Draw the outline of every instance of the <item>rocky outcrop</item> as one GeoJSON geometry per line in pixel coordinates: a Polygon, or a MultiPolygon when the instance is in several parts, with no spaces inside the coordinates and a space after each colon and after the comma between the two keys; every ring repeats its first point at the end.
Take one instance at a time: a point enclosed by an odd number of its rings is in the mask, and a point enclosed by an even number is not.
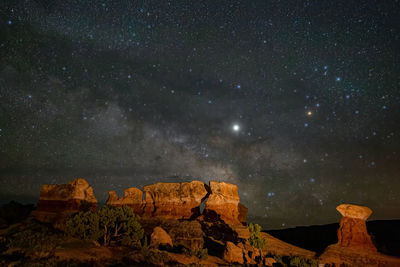
{"type": "Polygon", "coordinates": [[[236,185],[227,183],[221,182],[210,181],[210,195],[209,195],[205,205],[204,216],[207,218],[211,218],[216,217],[222,220],[226,223],[230,225],[238,225],[242,224],[246,222],[247,211],[246,207],[239,203],[240,199],[239,200],[238,190],[236,185]]]}
{"type": "Polygon", "coordinates": [[[175,219],[153,218],[142,218],[140,222],[144,229],[146,235],[150,235],[153,231],[154,228],[158,226],[165,230],[171,238],[174,245],[178,247],[181,246],[186,248],[190,250],[197,250],[203,248],[204,244],[204,234],[202,230],[201,225],[198,221],[194,220],[186,220],[180,221],[175,219]]]}
{"type": "Polygon", "coordinates": [[[135,213],[145,218],[183,219],[185,220],[198,218],[201,214],[200,207],[203,202],[205,204],[203,220],[210,221],[222,221],[230,225],[241,225],[246,223],[247,209],[244,205],[239,203],[239,198],[237,186],[235,185],[222,182],[215,182],[211,181],[209,186],[199,181],[191,181],[193,182],[175,183],[160,183],[144,186],[142,191],[136,188],[129,188],[125,189],[123,197],[119,198],[114,191],[110,191],[107,205],[112,206],[119,206],[126,205],[132,207],[135,213]]]}
{"type": "Polygon", "coordinates": [[[376,252],[377,250],[372,241],[370,236],[367,231],[366,224],[366,220],[372,213],[371,209],[367,207],[360,206],[348,204],[342,204],[337,207],[338,212],[343,216],[340,222],[340,226],[337,233],[338,237],[338,245],[344,247],[348,247],[365,251],[369,251],[376,252]]]}
{"type": "Polygon", "coordinates": [[[193,182],[175,183],[158,183],[146,186],[143,188],[145,193],[145,202],[144,217],[158,217],[178,219],[188,219],[196,217],[200,215],[200,205],[202,201],[207,195],[207,191],[204,183],[197,181],[191,181],[193,182]]]}
{"type": "Polygon", "coordinates": [[[151,235],[151,239],[150,246],[153,247],[157,248],[160,246],[173,248],[173,243],[171,238],[167,232],[162,228],[158,226],[153,229],[153,233],[151,235]]]}
{"type": "Polygon", "coordinates": [[[53,223],[64,219],[74,213],[84,210],[97,210],[97,201],[94,195],[92,187],[87,182],[87,181],[81,178],[76,178],[68,183],[60,185],[53,184],[51,185],[43,185],[40,195],[36,211],[32,212],[33,217],[40,221],[53,223]]]}
{"type": "Polygon", "coordinates": [[[339,228],[337,232],[338,238],[338,243],[328,246],[324,252],[320,257],[320,262],[339,265],[343,263],[352,266],[400,266],[400,259],[393,257],[387,256],[378,252],[367,231],[366,224],[366,220],[373,212],[367,207],[348,204],[341,204],[336,209],[343,216],[340,222],[339,228]]]}
{"type": "Polygon", "coordinates": [[[107,203],[108,206],[114,206],[114,207],[126,205],[132,208],[134,212],[135,213],[139,215],[143,215],[144,211],[145,203],[143,200],[143,193],[140,189],[134,188],[128,188],[124,190],[124,197],[119,198],[114,190],[109,191],[109,197],[106,203],[107,203]]]}
{"type": "Polygon", "coordinates": [[[229,241],[226,243],[225,250],[223,255],[223,259],[229,263],[244,264],[244,259],[243,250],[237,246],[233,243],[229,241]]]}

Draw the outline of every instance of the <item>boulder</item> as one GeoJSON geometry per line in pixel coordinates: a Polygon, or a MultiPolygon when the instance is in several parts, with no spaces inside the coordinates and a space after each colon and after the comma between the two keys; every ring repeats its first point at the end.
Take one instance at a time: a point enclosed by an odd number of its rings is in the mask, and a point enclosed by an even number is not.
{"type": "Polygon", "coordinates": [[[157,248],[161,245],[162,246],[166,246],[171,248],[173,247],[173,243],[171,238],[168,234],[163,228],[159,227],[156,227],[153,229],[153,233],[151,235],[151,239],[150,246],[153,247],[157,248]]]}
{"type": "Polygon", "coordinates": [[[271,257],[268,257],[264,259],[264,266],[273,266],[276,262],[276,260],[275,259],[271,257]]]}
{"type": "Polygon", "coordinates": [[[226,244],[224,253],[223,258],[226,261],[230,263],[243,264],[244,264],[243,250],[237,246],[233,243],[229,241],[226,244]]]}
{"type": "Polygon", "coordinates": [[[205,184],[199,181],[191,181],[193,182],[175,183],[158,183],[146,186],[143,188],[145,193],[145,200],[144,217],[159,217],[171,219],[188,219],[196,217],[200,215],[200,205],[202,201],[207,195],[205,184]]]}
{"type": "Polygon", "coordinates": [[[143,200],[143,192],[140,190],[136,188],[128,188],[124,190],[124,196],[120,198],[119,198],[114,190],[109,191],[109,197],[107,201],[107,205],[110,206],[116,207],[126,205],[132,208],[135,214],[141,215],[144,213],[144,209],[145,203],[143,200]]]}
{"type": "Polygon", "coordinates": [[[247,208],[239,203],[240,199],[239,198],[237,186],[233,184],[229,184],[224,182],[220,182],[210,181],[210,194],[206,202],[204,211],[205,217],[211,218],[214,217],[221,220],[230,225],[240,225],[245,223],[247,214],[247,208]]]}
{"type": "Polygon", "coordinates": [[[72,214],[80,211],[93,210],[97,210],[97,201],[94,195],[92,187],[87,182],[87,181],[81,178],[76,178],[68,183],[60,185],[53,184],[51,185],[43,185],[40,195],[36,211],[32,212],[32,216],[38,220],[43,222],[54,223],[57,221],[64,220],[72,214]]]}
{"type": "Polygon", "coordinates": [[[167,232],[171,238],[174,246],[182,246],[190,250],[197,250],[203,248],[204,244],[204,234],[201,227],[200,223],[197,221],[186,220],[180,221],[175,219],[155,218],[151,218],[151,219],[143,217],[140,222],[146,234],[150,235],[155,227],[159,226],[167,232]]]}

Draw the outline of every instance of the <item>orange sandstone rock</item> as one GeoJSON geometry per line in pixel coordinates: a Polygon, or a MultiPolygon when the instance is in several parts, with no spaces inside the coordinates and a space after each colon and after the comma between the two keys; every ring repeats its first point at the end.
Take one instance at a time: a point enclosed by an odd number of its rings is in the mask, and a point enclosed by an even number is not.
{"type": "Polygon", "coordinates": [[[337,232],[338,236],[338,242],[337,244],[343,247],[347,247],[356,248],[365,251],[372,251],[376,252],[377,250],[372,241],[370,236],[367,231],[366,224],[365,220],[372,214],[372,210],[367,207],[360,206],[348,204],[342,204],[336,208],[343,216],[340,223],[340,227],[337,232]]]}
{"type": "Polygon", "coordinates": [[[124,197],[119,198],[114,190],[109,191],[109,197],[107,201],[107,205],[116,207],[117,206],[127,205],[127,206],[131,207],[136,214],[141,215],[143,214],[145,204],[143,200],[143,192],[140,190],[136,188],[128,188],[124,190],[124,197]]]}
{"type": "Polygon", "coordinates": [[[207,194],[205,184],[199,181],[191,181],[193,182],[175,183],[158,183],[146,186],[143,188],[145,193],[145,200],[144,217],[160,217],[172,219],[188,219],[196,217],[200,214],[200,204],[207,194]]]}
{"type": "Polygon", "coordinates": [[[337,264],[335,265],[346,264],[356,267],[367,266],[400,266],[400,259],[379,253],[373,243],[370,236],[367,231],[365,220],[372,214],[371,208],[349,204],[342,204],[336,208],[343,216],[340,222],[340,226],[337,233],[338,237],[338,243],[328,246],[324,252],[319,258],[320,263],[337,264]]]}
{"type": "Polygon", "coordinates": [[[173,247],[173,243],[171,238],[167,232],[162,228],[158,226],[154,228],[152,233],[151,236],[151,241],[150,246],[158,248],[161,245],[166,246],[173,247]]]}
{"type": "Polygon", "coordinates": [[[206,216],[216,216],[223,221],[228,224],[235,225],[239,225],[245,223],[247,214],[247,208],[239,203],[240,199],[239,198],[237,186],[233,184],[229,184],[224,182],[220,182],[210,181],[210,194],[206,203],[204,212],[206,216]]]}
{"type": "Polygon", "coordinates": [[[32,214],[37,220],[44,222],[50,222],[52,223],[64,219],[74,213],[84,210],[93,210],[97,209],[97,200],[94,195],[92,187],[87,182],[87,181],[81,178],[76,178],[68,183],[60,185],[43,185],[41,191],[37,208],[32,214]]]}

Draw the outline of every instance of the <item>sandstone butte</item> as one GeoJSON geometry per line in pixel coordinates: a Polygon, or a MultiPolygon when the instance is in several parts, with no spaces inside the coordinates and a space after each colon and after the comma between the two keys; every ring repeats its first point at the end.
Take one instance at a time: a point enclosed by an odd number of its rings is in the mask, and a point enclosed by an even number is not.
{"type": "Polygon", "coordinates": [[[81,178],[76,178],[66,184],[60,185],[42,185],[42,188],[36,210],[32,214],[38,221],[53,223],[57,221],[61,221],[76,212],[89,209],[93,210],[97,210],[97,200],[94,195],[92,187],[87,182],[87,181],[81,178]]]}
{"type": "Polygon", "coordinates": [[[368,234],[366,224],[366,219],[372,214],[372,210],[367,207],[349,204],[341,204],[335,209],[343,216],[340,222],[339,230],[337,231],[338,243],[328,246],[324,252],[320,257],[320,262],[339,265],[343,263],[348,265],[357,267],[358,266],[400,266],[400,259],[395,257],[388,256],[377,252],[377,250],[373,243],[370,235],[368,234]]]}
{"type": "Polygon", "coordinates": [[[247,208],[240,203],[237,186],[232,184],[211,181],[209,186],[199,181],[191,181],[193,182],[175,183],[157,183],[152,185],[144,186],[143,192],[136,188],[129,188],[125,189],[123,197],[119,198],[114,191],[110,191],[107,205],[114,206],[118,206],[127,205],[133,208],[136,213],[146,218],[183,219],[193,219],[201,215],[200,204],[205,203],[204,213],[205,217],[216,217],[221,220],[230,225],[241,225],[246,223],[247,208]]]}
{"type": "MultiPolygon", "coordinates": [[[[217,257],[227,259],[222,264],[239,262],[256,263],[258,255],[262,253],[265,257],[271,253],[286,255],[296,255],[311,258],[315,258],[315,253],[286,243],[265,233],[261,234],[268,240],[266,247],[261,251],[250,246],[248,239],[250,235],[246,225],[247,208],[240,204],[237,185],[211,181],[208,185],[198,181],[182,183],[158,183],[144,187],[142,191],[136,188],[126,188],[123,197],[119,198],[114,191],[110,191],[107,205],[114,206],[128,205],[132,207],[137,214],[141,215],[141,222],[146,234],[151,235],[156,227],[160,227],[169,235],[174,246],[182,246],[192,250],[200,249],[206,247],[211,251],[215,251],[217,257]],[[238,251],[242,253],[236,257],[231,257],[231,251],[238,251]],[[205,206],[202,213],[200,206],[205,206]]],[[[32,215],[40,221],[61,225],[72,214],[78,211],[97,208],[97,201],[89,184],[84,179],[75,179],[65,185],[43,185],[39,200],[37,209],[32,215]]]]}

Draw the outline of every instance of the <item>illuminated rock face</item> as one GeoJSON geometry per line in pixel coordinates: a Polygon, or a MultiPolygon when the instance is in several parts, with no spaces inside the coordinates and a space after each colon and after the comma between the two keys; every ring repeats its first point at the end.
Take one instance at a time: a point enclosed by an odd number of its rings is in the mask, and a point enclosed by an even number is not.
{"type": "Polygon", "coordinates": [[[204,212],[206,217],[217,216],[226,223],[232,225],[238,225],[242,224],[246,222],[247,211],[246,207],[239,203],[240,199],[239,200],[238,190],[236,185],[227,183],[221,182],[210,181],[210,194],[206,203],[204,212]]]}
{"type": "Polygon", "coordinates": [[[58,185],[54,184],[52,185],[43,185],[41,191],[37,208],[32,214],[37,220],[44,222],[53,222],[61,220],[71,214],[84,210],[97,210],[97,200],[94,195],[92,187],[87,182],[87,181],[81,178],[77,178],[66,184],[58,185]]]}
{"type": "Polygon", "coordinates": [[[247,208],[239,202],[238,190],[236,185],[222,182],[217,182],[211,181],[209,186],[199,181],[191,181],[193,182],[175,183],[160,183],[144,186],[143,192],[136,188],[129,188],[125,189],[123,197],[119,198],[114,191],[110,191],[107,205],[112,206],[119,206],[126,205],[132,207],[135,213],[145,218],[184,219],[194,219],[200,216],[200,204],[205,202],[205,206],[203,219],[221,220],[230,225],[240,225],[246,223],[247,208]]]}
{"type": "Polygon", "coordinates": [[[366,220],[372,213],[371,208],[349,204],[342,204],[336,208],[343,216],[340,222],[340,226],[337,232],[338,238],[338,242],[327,247],[324,252],[319,258],[320,263],[340,265],[345,263],[349,266],[360,267],[369,266],[373,267],[384,266],[389,266],[391,267],[400,266],[400,259],[379,253],[373,243],[370,236],[367,231],[366,224],[366,220]]]}
{"type": "Polygon", "coordinates": [[[135,213],[139,215],[143,215],[145,203],[143,200],[143,192],[140,190],[136,188],[128,188],[124,190],[124,196],[119,199],[115,191],[109,191],[109,197],[107,201],[107,205],[112,206],[119,206],[126,205],[132,208],[134,212],[135,213]]]}
{"type": "Polygon", "coordinates": [[[207,192],[205,184],[199,181],[191,181],[193,182],[175,183],[158,183],[146,186],[143,188],[145,193],[145,202],[144,217],[160,217],[172,219],[188,219],[196,217],[200,215],[200,205],[203,199],[207,196],[207,192]]]}
{"type": "Polygon", "coordinates": [[[340,226],[337,233],[338,237],[338,245],[344,247],[355,248],[360,249],[364,251],[372,251],[376,252],[377,250],[372,241],[370,236],[367,231],[366,224],[366,220],[372,213],[371,209],[367,207],[360,206],[348,204],[342,204],[336,208],[343,216],[340,222],[340,226]]]}

